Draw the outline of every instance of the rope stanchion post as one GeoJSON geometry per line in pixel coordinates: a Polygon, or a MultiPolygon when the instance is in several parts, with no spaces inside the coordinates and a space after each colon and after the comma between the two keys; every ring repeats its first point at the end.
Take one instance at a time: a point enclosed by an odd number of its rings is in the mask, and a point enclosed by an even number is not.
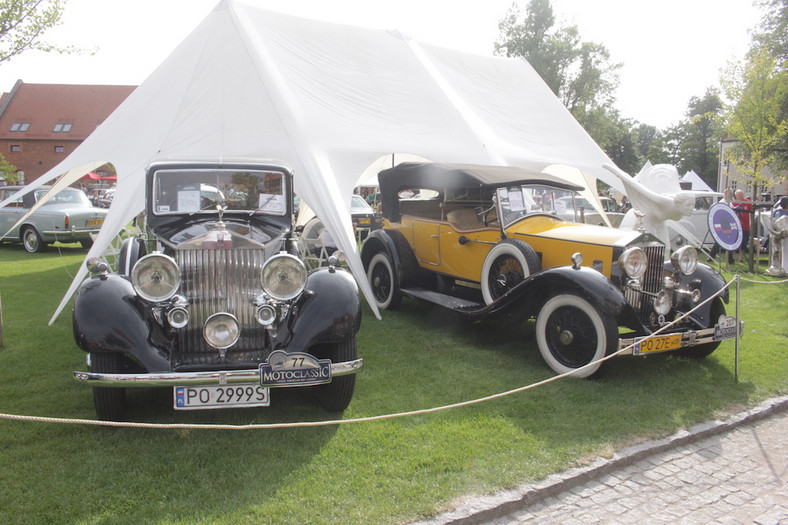
{"type": "Polygon", "coordinates": [[[736,284],[736,301],[735,305],[736,319],[735,351],[735,359],[734,374],[735,382],[739,383],[739,361],[740,339],[741,326],[740,315],[741,280],[738,273],[734,277],[736,284]]]}

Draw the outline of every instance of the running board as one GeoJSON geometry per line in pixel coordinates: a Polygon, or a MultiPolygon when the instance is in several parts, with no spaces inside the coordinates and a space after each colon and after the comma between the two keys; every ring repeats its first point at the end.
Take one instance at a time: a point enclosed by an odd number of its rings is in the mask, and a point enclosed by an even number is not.
{"type": "Polygon", "coordinates": [[[422,288],[403,288],[400,290],[402,294],[412,298],[427,301],[451,309],[465,311],[482,308],[486,305],[482,303],[463,299],[422,288]]]}

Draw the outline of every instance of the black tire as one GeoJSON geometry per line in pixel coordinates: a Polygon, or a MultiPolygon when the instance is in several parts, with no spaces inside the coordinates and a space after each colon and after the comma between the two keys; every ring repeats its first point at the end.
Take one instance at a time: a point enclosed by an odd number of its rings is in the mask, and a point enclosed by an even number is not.
{"type": "Polygon", "coordinates": [[[518,239],[505,239],[492,247],[483,264],[481,278],[481,290],[486,304],[492,303],[532,274],[540,270],[540,262],[536,253],[530,245],[518,239]]]}
{"type": "Polygon", "coordinates": [[[87,239],[89,240],[81,240],[80,243],[81,247],[88,250],[92,247],[94,243],[92,239],[87,239]]]}
{"type": "Polygon", "coordinates": [[[138,260],[147,254],[147,252],[144,240],[138,237],[130,237],[123,241],[117,260],[118,264],[118,273],[121,275],[130,276],[133,268],[138,260]]]}
{"type": "MultiPolygon", "coordinates": [[[[354,393],[356,374],[350,374],[333,378],[331,382],[314,388],[318,403],[328,412],[342,412],[348,407],[354,393]]],[[[352,338],[339,343],[327,344],[322,347],[322,351],[317,352],[317,357],[330,359],[333,363],[357,360],[356,336],[352,338]]]]}
{"type": "MultiPolygon", "coordinates": [[[[98,419],[109,421],[119,421],[123,420],[126,410],[126,392],[124,388],[93,387],[95,409],[98,419]]],[[[118,373],[122,372],[122,355],[115,353],[93,353],[91,356],[91,371],[97,373],[118,373]]]]}
{"type": "MultiPolygon", "coordinates": [[[[678,351],[677,354],[687,357],[696,358],[705,358],[714,352],[722,341],[716,341],[710,343],[684,348],[678,351]]],[[[708,328],[714,327],[720,317],[726,313],[724,305],[721,299],[717,298],[712,303],[710,310],[710,315],[708,328]]]]}
{"type": "Polygon", "coordinates": [[[40,235],[34,227],[30,226],[27,226],[22,229],[21,236],[23,245],[26,251],[30,253],[37,253],[43,251],[45,247],[45,244],[40,235]]]}
{"type": "MultiPolygon", "coordinates": [[[[546,301],[538,314],[535,327],[537,342],[540,353],[549,367],[559,374],[570,372],[602,358],[616,351],[618,346],[618,331],[615,321],[609,316],[603,315],[588,301],[574,294],[566,293],[554,295],[546,301]]],[[[597,363],[578,372],[573,376],[583,378],[591,377],[600,371],[602,363],[597,363]]]]}
{"type": "Polygon", "coordinates": [[[400,304],[402,299],[397,278],[391,258],[385,252],[378,252],[371,259],[367,268],[367,277],[373,292],[374,299],[379,309],[384,309],[395,310],[400,304]]]}

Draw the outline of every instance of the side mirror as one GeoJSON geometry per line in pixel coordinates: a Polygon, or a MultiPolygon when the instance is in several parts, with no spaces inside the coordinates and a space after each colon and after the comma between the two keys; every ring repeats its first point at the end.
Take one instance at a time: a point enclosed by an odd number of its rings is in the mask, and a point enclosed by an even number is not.
{"type": "Polygon", "coordinates": [[[464,235],[461,235],[458,239],[458,241],[460,245],[464,245],[470,242],[470,239],[464,235]]]}

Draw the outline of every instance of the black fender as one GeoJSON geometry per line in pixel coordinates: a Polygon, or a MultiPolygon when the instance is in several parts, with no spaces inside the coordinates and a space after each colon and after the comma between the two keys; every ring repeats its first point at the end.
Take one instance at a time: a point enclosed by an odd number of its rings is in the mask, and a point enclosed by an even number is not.
{"type": "Polygon", "coordinates": [[[122,275],[129,276],[134,265],[141,258],[147,254],[147,250],[144,239],[133,236],[124,240],[119,251],[118,262],[118,273],[122,275]]]}
{"type": "Polygon", "coordinates": [[[371,232],[363,244],[361,252],[361,259],[365,270],[374,255],[381,252],[388,254],[393,262],[393,268],[400,287],[407,287],[423,278],[425,271],[421,269],[411,248],[404,236],[399,231],[378,229],[371,232]]]}
{"type": "Polygon", "coordinates": [[[537,315],[542,306],[549,298],[558,293],[573,293],[585,299],[606,316],[616,318],[618,326],[641,327],[640,322],[622,292],[602,274],[590,268],[565,266],[550,268],[536,273],[483,309],[488,310],[487,314],[510,313],[515,310],[519,316],[529,317],[537,315]]]}
{"type": "MultiPolygon", "coordinates": [[[[725,304],[729,304],[730,297],[729,290],[726,286],[725,278],[715,268],[703,263],[698,263],[695,272],[689,276],[678,274],[677,278],[682,284],[682,288],[690,287],[690,283],[698,283],[701,291],[700,303],[724,289],[724,291],[719,296],[725,304]]],[[[700,306],[694,313],[690,315],[701,327],[708,327],[712,326],[716,323],[717,319],[710,319],[711,315],[711,310],[714,300],[700,306]]],[[[670,261],[666,261],[663,268],[666,273],[674,274],[674,269],[670,261]]],[[[693,309],[695,306],[688,301],[684,304],[680,304],[678,307],[685,311],[693,309]]]]}
{"type": "Polygon", "coordinates": [[[283,340],[279,337],[274,347],[287,351],[307,351],[309,347],[318,344],[346,341],[357,333],[360,327],[362,317],[361,302],[357,282],[347,270],[323,267],[314,270],[309,273],[305,290],[301,297],[296,301],[288,323],[290,335],[283,340]]]}
{"type": "Polygon", "coordinates": [[[127,354],[134,357],[149,371],[170,371],[170,361],[167,352],[153,343],[161,334],[156,335],[155,322],[145,308],[141,306],[129,280],[119,275],[110,274],[102,276],[94,276],[83,282],[75,293],[73,313],[73,333],[77,345],[86,352],[111,352],[127,354]]]}

